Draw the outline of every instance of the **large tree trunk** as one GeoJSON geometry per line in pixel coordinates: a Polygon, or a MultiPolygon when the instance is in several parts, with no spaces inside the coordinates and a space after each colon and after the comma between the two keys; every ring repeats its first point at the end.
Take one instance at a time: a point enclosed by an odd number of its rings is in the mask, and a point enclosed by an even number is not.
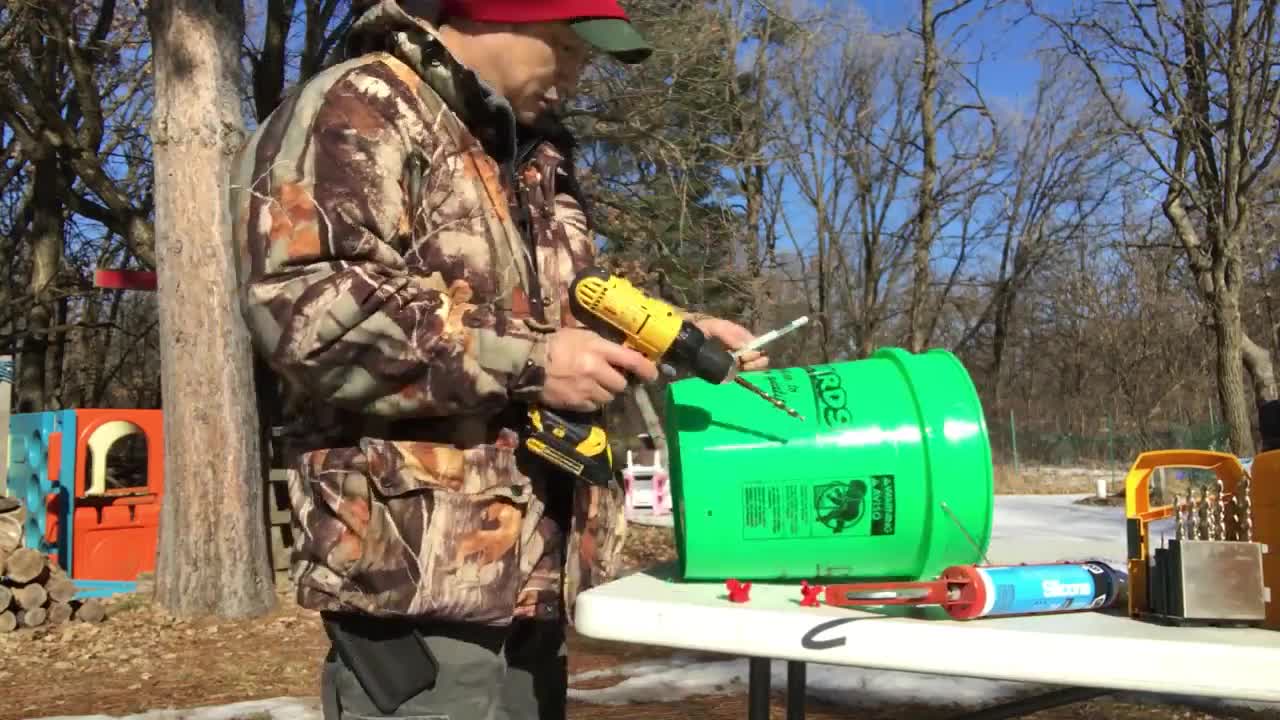
{"type": "Polygon", "coordinates": [[[239,0],[159,0],[151,5],[149,21],[155,57],[155,107],[152,134],[155,168],[156,246],[167,490],[161,522],[155,591],[157,602],[178,616],[208,613],[230,618],[260,615],[274,607],[275,597],[262,506],[264,493],[250,347],[236,299],[226,182],[231,156],[243,138],[244,126],[239,105],[241,74],[238,59],[244,28],[243,6],[239,0]]]}
{"type": "Polygon", "coordinates": [[[995,290],[997,297],[993,302],[996,308],[993,323],[992,354],[990,368],[990,379],[993,389],[993,408],[1003,408],[1004,386],[1002,379],[1004,354],[1009,343],[1016,290],[1012,287],[1012,281],[997,285],[995,290]]]}
{"type": "Polygon", "coordinates": [[[934,101],[937,88],[937,47],[935,37],[935,22],[932,0],[921,0],[922,46],[921,88],[919,98],[923,155],[918,198],[916,234],[913,238],[913,279],[909,304],[909,349],[913,352],[922,352],[929,340],[928,333],[931,323],[928,318],[928,293],[931,280],[930,255],[935,232],[934,221],[937,212],[935,190],[937,170],[937,130],[934,101]]]}
{"type": "Polygon", "coordinates": [[[59,195],[58,162],[50,153],[35,163],[35,188],[30,238],[32,259],[29,288],[32,305],[26,313],[26,331],[18,364],[19,375],[16,381],[19,412],[43,411],[49,409],[50,388],[46,373],[48,360],[49,334],[54,306],[53,297],[54,281],[57,276],[63,249],[63,221],[59,195]]]}
{"type": "Polygon", "coordinates": [[[82,313],[83,326],[69,332],[70,338],[70,353],[73,360],[71,367],[67,369],[68,382],[69,386],[66,401],[68,407],[91,407],[95,405],[91,391],[94,385],[94,373],[104,363],[76,361],[82,358],[91,358],[97,355],[104,355],[107,342],[97,347],[91,340],[97,331],[89,329],[97,323],[100,298],[94,295],[83,298],[82,313]]]}
{"type": "Polygon", "coordinates": [[[75,407],[67,402],[64,373],[68,338],[68,298],[64,296],[57,299],[54,303],[55,312],[54,325],[59,329],[49,334],[50,343],[45,383],[46,389],[45,395],[47,404],[51,407],[75,407]]]}
{"type": "Polygon", "coordinates": [[[1228,428],[1230,451],[1245,458],[1253,453],[1252,423],[1246,400],[1243,366],[1242,361],[1243,334],[1237,293],[1226,288],[1216,295],[1212,304],[1216,345],[1216,374],[1221,408],[1228,428]]]}

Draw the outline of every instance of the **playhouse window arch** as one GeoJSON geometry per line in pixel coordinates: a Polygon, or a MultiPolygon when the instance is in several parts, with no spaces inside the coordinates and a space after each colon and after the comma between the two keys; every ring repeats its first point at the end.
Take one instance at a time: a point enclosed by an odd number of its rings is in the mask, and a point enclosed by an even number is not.
{"type": "Polygon", "coordinates": [[[145,430],[132,421],[120,419],[102,422],[89,433],[86,442],[85,459],[80,480],[86,496],[101,495],[125,491],[145,491],[148,485],[148,439],[145,430]]]}

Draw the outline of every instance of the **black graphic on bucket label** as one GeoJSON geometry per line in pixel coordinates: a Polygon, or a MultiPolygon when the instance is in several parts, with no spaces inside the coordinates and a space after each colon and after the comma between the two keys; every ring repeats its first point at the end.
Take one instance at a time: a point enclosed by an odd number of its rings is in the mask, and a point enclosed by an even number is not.
{"type": "Polygon", "coordinates": [[[814,512],[815,535],[835,537],[890,535],[894,533],[896,522],[896,506],[893,477],[888,474],[815,484],[811,494],[814,512]]]}
{"type": "Polygon", "coordinates": [[[866,514],[868,507],[868,487],[866,482],[860,479],[815,486],[814,493],[815,516],[818,523],[835,535],[843,534],[857,526],[866,514]]]}
{"type": "Polygon", "coordinates": [[[802,484],[781,484],[777,485],[748,485],[743,488],[743,540],[811,537],[812,533],[812,518],[811,507],[807,500],[807,486],[802,484]]]}
{"type": "Polygon", "coordinates": [[[839,427],[847,425],[853,420],[849,404],[849,395],[843,384],[843,378],[830,366],[815,366],[804,368],[810,380],[814,396],[817,416],[822,423],[829,427],[839,427]]]}

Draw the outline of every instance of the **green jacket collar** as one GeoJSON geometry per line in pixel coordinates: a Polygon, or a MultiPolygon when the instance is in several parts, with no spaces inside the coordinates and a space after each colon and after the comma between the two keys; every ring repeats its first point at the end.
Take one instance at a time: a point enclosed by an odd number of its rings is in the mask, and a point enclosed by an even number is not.
{"type": "Polygon", "coordinates": [[[447,49],[432,24],[404,10],[396,0],[382,0],[361,14],[353,23],[348,32],[345,47],[347,58],[377,51],[388,52],[411,67],[462,121],[495,157],[503,161],[511,161],[516,151],[517,128],[514,113],[506,99],[492,90],[471,70],[458,61],[447,49]]]}

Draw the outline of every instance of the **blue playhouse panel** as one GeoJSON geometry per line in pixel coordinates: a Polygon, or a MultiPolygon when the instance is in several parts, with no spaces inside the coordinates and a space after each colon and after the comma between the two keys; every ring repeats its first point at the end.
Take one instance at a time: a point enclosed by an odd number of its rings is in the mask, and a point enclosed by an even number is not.
{"type": "Polygon", "coordinates": [[[82,600],[90,598],[108,598],[114,595],[136,592],[137,583],[132,581],[79,580],[73,580],[77,590],[75,598],[82,600]]]}
{"type": "Polygon", "coordinates": [[[59,564],[72,575],[72,521],[74,510],[75,484],[76,414],[74,410],[15,414],[10,417],[10,448],[7,471],[8,493],[23,503],[27,516],[24,532],[24,546],[46,553],[56,554],[59,564]],[[47,523],[45,497],[56,492],[60,500],[59,534],[56,543],[46,542],[47,523]],[[61,434],[59,475],[52,478],[48,475],[49,435],[56,432],[61,434]]]}

